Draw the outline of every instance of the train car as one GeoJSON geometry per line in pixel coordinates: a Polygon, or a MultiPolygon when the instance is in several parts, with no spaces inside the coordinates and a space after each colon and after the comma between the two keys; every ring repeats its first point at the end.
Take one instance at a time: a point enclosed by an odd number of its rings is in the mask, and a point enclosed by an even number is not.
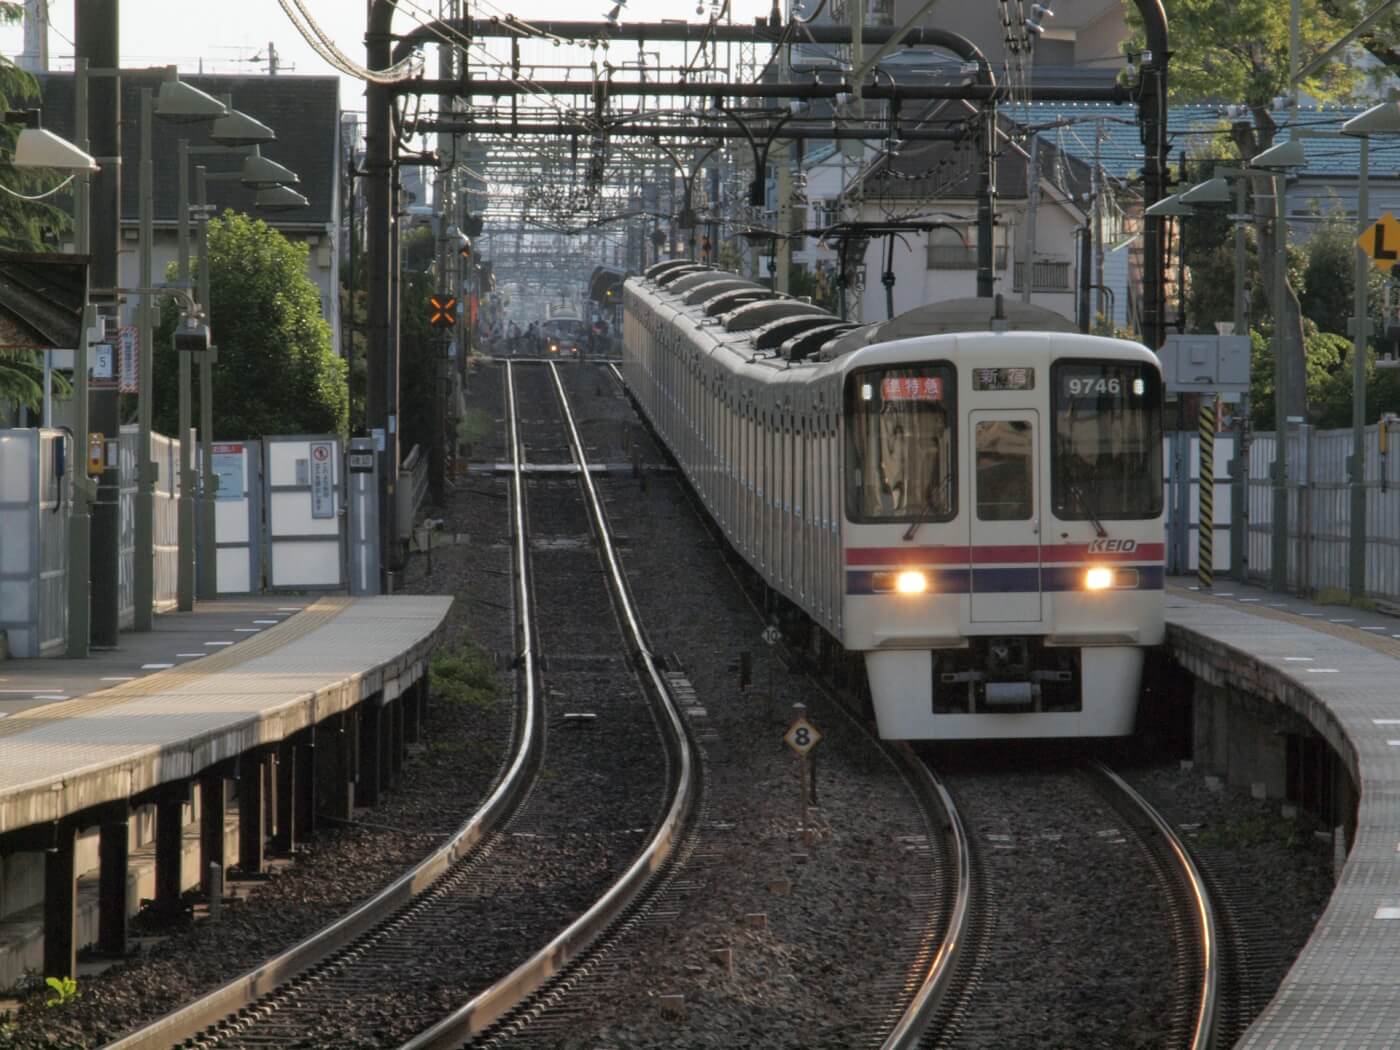
{"type": "Polygon", "coordinates": [[[659,264],[624,286],[624,380],[729,542],[777,593],[846,650],[862,655],[878,730],[884,738],[946,740],[1122,736],[1133,731],[1145,649],[1164,637],[1164,521],[1161,443],[1163,380],[1156,355],[1138,343],[1079,334],[1057,313],[1021,304],[974,298],[924,306],[887,322],[859,327],[733,274],[674,260],[659,264]]]}

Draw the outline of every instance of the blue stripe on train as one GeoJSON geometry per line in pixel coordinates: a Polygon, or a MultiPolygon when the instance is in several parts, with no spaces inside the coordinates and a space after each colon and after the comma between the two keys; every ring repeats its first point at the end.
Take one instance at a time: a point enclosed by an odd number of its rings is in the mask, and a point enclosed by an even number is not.
{"type": "MultiPolygon", "coordinates": [[[[930,568],[922,569],[930,577],[930,592],[937,594],[995,593],[1066,592],[1083,590],[1083,577],[1087,566],[1047,566],[1042,568],[1020,566],[1003,568],[952,569],[930,568]]],[[[1165,571],[1162,565],[1146,566],[1114,566],[1121,569],[1134,568],[1138,574],[1137,590],[1162,590],[1165,585],[1165,571]]],[[[874,595],[873,578],[878,571],[865,570],[848,570],[846,574],[846,594],[874,595]]],[[[887,574],[891,570],[878,570],[879,574],[887,574]]]]}

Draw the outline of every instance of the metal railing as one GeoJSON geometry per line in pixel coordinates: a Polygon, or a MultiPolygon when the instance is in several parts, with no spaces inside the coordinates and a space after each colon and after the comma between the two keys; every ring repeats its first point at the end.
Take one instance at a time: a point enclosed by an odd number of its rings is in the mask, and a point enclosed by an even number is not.
{"type": "MultiPolygon", "coordinates": [[[[1070,260],[1036,260],[1032,265],[1032,291],[1051,292],[1067,292],[1071,290],[1072,270],[1070,260]]],[[[1023,287],[1023,263],[1018,261],[1013,266],[1013,290],[1018,291],[1023,287]]]]}

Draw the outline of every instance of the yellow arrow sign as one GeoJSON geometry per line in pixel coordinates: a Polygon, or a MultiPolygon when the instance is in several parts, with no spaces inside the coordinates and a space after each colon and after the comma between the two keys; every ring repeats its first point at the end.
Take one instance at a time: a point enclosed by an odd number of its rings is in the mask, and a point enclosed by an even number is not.
{"type": "Polygon", "coordinates": [[[1391,212],[1387,212],[1363,232],[1357,239],[1358,244],[1371,260],[1374,266],[1388,274],[1393,266],[1400,262],[1400,223],[1391,212]]]}

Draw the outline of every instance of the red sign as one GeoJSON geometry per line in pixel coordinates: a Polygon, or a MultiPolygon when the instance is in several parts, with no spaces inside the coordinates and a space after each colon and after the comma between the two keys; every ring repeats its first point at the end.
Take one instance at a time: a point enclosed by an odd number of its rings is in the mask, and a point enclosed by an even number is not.
{"type": "Polygon", "coordinates": [[[942,400],[942,381],[940,377],[920,376],[912,377],[885,377],[881,385],[882,401],[929,401],[934,402],[942,400]]]}

